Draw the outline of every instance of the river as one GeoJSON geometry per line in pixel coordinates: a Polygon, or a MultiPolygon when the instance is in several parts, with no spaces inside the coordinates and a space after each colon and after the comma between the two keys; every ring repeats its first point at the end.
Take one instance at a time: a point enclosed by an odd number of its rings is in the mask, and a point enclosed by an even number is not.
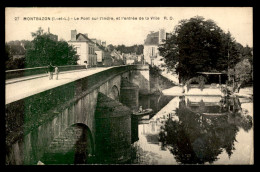
{"type": "MultiPolygon", "coordinates": [[[[105,138],[109,142],[102,144],[108,146],[107,150],[115,150],[109,153],[108,159],[104,159],[105,156],[87,157],[83,156],[83,160],[80,155],[85,155],[85,151],[78,155],[62,155],[62,158],[52,157],[56,160],[53,163],[49,158],[43,162],[47,164],[126,164],[151,165],[168,165],[191,164],[216,164],[220,165],[229,164],[253,164],[253,103],[251,99],[234,97],[206,96],[177,96],[155,95],[139,96],[138,105],[145,109],[149,108],[153,109],[153,113],[149,115],[139,116],[132,116],[130,120],[124,121],[131,124],[124,123],[125,126],[131,126],[131,133],[121,137],[122,132],[126,127],[122,126],[118,126],[121,130],[114,130],[110,135],[111,138],[105,138]],[[115,136],[119,136],[123,140],[130,140],[131,142],[126,142],[124,146],[120,140],[114,140],[115,136]],[[115,146],[115,149],[111,149],[109,145],[115,146]],[[69,160],[74,157],[74,160],[69,160]],[[63,161],[67,159],[70,161],[63,161]]],[[[78,141],[78,146],[83,145],[78,141]]],[[[98,155],[106,155],[102,153],[98,155]]],[[[83,140],[82,143],[87,142],[83,140]]]]}
{"type": "Polygon", "coordinates": [[[161,165],[194,164],[253,164],[253,103],[250,99],[234,97],[230,98],[224,98],[213,96],[183,96],[179,97],[165,96],[141,96],[138,103],[145,108],[152,108],[155,112],[154,116],[149,116],[139,117],[138,122],[138,138],[132,145],[132,155],[130,164],[161,165]]]}

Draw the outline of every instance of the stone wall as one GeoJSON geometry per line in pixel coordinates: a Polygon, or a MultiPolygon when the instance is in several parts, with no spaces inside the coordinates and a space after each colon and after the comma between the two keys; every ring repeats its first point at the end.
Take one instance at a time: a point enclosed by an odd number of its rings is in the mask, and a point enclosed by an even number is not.
{"type": "Polygon", "coordinates": [[[150,94],[150,83],[149,66],[147,65],[137,65],[135,69],[130,71],[129,77],[129,81],[134,84],[138,86],[139,86],[139,93],[142,94],[150,94]]]}
{"type": "Polygon", "coordinates": [[[98,97],[97,106],[95,114],[96,126],[96,151],[97,163],[102,164],[112,164],[123,163],[129,160],[131,156],[131,114],[132,114],[131,110],[119,102],[112,99],[101,93],[99,93],[98,97]]]}
{"type": "MultiPolygon", "coordinates": [[[[98,93],[101,92],[109,96],[111,90],[115,85],[118,89],[120,94],[121,76],[130,79],[130,71],[135,70],[134,74],[138,74],[135,66],[119,66],[75,81],[37,94],[17,101],[6,104],[6,114],[5,118],[6,126],[6,164],[36,164],[53,140],[55,138],[56,138],[67,128],[74,124],[79,123],[85,124],[90,130],[93,136],[94,143],[95,145],[96,126],[95,115],[98,93]]],[[[127,147],[131,141],[131,135],[128,139],[131,123],[130,121],[129,123],[130,117],[126,116],[122,116],[116,121],[110,121],[112,126],[117,125],[119,130],[121,126],[126,126],[127,130],[120,134],[128,137],[122,140],[127,147]]],[[[117,110],[111,114],[128,114],[129,109],[121,104],[117,110]]],[[[118,162],[121,156],[128,157],[128,153],[123,155],[123,151],[117,155],[120,155],[118,162]]],[[[142,81],[137,79],[139,85],[142,81]]],[[[143,89],[148,88],[141,85],[143,89]]],[[[105,111],[103,111],[104,114],[109,113],[105,111]]]]}
{"type": "Polygon", "coordinates": [[[151,93],[158,93],[165,89],[171,88],[172,87],[176,85],[172,81],[165,77],[160,74],[159,71],[151,69],[150,70],[150,87],[151,93]],[[152,70],[154,71],[151,71],[152,70]]]}
{"type": "MultiPolygon", "coordinates": [[[[47,73],[47,66],[43,66],[45,67],[40,67],[30,68],[22,69],[10,70],[6,71],[6,79],[18,78],[21,77],[34,75],[47,73]]],[[[69,65],[65,66],[58,66],[60,72],[65,71],[78,70],[87,68],[84,66],[86,65],[69,65]]]]}
{"type": "Polygon", "coordinates": [[[67,128],[74,124],[80,123],[84,124],[89,127],[92,134],[96,133],[95,132],[95,124],[94,115],[96,103],[97,95],[98,91],[95,90],[84,97],[76,101],[68,107],[57,113],[48,113],[44,115],[50,119],[44,118],[46,119],[39,118],[37,122],[42,121],[42,122],[38,127],[36,123],[35,126],[37,128],[32,128],[28,131],[22,130],[15,135],[9,134],[6,139],[6,164],[15,164],[19,165],[30,164],[36,164],[38,160],[40,160],[46,150],[53,140],[55,138],[59,137],[62,132],[67,128]]]}
{"type": "Polygon", "coordinates": [[[121,85],[121,89],[120,102],[128,107],[132,110],[137,110],[139,106],[139,101],[138,103],[139,97],[139,87],[137,85],[133,84],[125,79],[122,79],[121,85]]]}
{"type": "Polygon", "coordinates": [[[40,161],[47,165],[50,164],[85,164],[89,163],[93,156],[93,141],[91,133],[87,126],[83,124],[77,124],[68,128],[57,137],[55,138],[47,149],[44,154],[40,159],[40,161]]]}

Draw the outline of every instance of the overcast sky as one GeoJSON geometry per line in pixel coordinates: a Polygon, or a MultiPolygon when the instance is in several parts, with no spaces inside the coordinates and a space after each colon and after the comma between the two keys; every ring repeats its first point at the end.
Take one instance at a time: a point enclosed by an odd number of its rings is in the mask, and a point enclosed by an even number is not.
{"type": "Polygon", "coordinates": [[[157,31],[162,28],[171,33],[178,22],[183,19],[188,19],[197,15],[215,21],[218,26],[226,32],[229,30],[235,39],[244,46],[248,45],[252,48],[253,44],[253,16],[252,7],[179,7],[137,8],[34,8],[6,8],[6,32],[6,42],[13,40],[20,40],[24,39],[28,40],[32,40],[31,33],[36,31],[40,26],[47,32],[49,27],[51,33],[58,35],[59,39],[62,38],[67,41],[70,40],[70,31],[76,29],[78,33],[88,33],[89,37],[99,39],[113,45],[125,44],[126,45],[143,44],[147,34],[151,31],[157,31]],[[24,20],[24,17],[50,17],[51,20],[24,20]],[[70,20],[56,20],[52,21],[53,16],[55,18],[61,17],[70,18],[70,20]],[[138,20],[123,20],[123,17],[137,17],[138,20]],[[114,20],[100,20],[100,17],[113,17],[114,20]],[[139,20],[139,17],[149,17],[149,20],[139,20]],[[151,17],[159,17],[159,20],[151,20],[151,17]],[[81,17],[89,17],[89,20],[82,20],[81,17]],[[169,19],[165,21],[164,16],[169,19]],[[99,20],[92,20],[92,18],[96,18],[99,20]],[[116,20],[117,16],[121,20],[116,20]],[[75,19],[79,17],[79,21],[75,19]]]}

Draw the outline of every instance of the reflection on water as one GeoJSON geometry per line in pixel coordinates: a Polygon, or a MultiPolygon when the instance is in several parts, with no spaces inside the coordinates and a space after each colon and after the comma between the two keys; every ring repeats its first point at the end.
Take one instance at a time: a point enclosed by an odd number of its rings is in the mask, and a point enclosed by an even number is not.
{"type": "MultiPolygon", "coordinates": [[[[225,98],[210,96],[186,96],[176,97],[159,95],[157,96],[154,95],[150,96],[143,96],[139,97],[139,105],[144,109],[149,108],[153,109],[153,113],[148,115],[127,117],[123,116],[119,118],[102,118],[102,120],[97,120],[97,130],[101,135],[98,139],[101,139],[99,147],[96,145],[96,152],[94,156],[89,156],[85,150],[92,150],[92,148],[86,146],[91,144],[88,140],[89,136],[82,135],[76,144],[75,151],[67,156],[63,154],[55,154],[55,161],[49,164],[59,164],[56,159],[61,159],[63,164],[119,164],[136,164],[159,165],[170,164],[168,165],[187,164],[249,164],[253,162],[252,156],[253,146],[253,118],[252,106],[253,104],[251,100],[240,99],[236,97],[225,97],[225,98]]],[[[55,151],[62,152],[62,146],[55,151]]],[[[50,162],[52,159],[47,155],[46,158],[50,162]]],[[[71,136],[67,135],[68,139],[71,136]]]]}
{"type": "MultiPolygon", "coordinates": [[[[241,108],[241,104],[239,99],[235,97],[231,98],[211,97],[185,96],[187,97],[171,97],[171,101],[165,104],[158,101],[153,96],[152,101],[147,98],[140,98],[139,104],[145,107],[145,102],[158,102],[149,107],[156,109],[156,113],[153,117],[144,119],[139,118],[138,127],[138,141],[132,144],[132,158],[131,163],[136,164],[235,164],[239,163],[246,164],[250,164],[253,142],[252,125],[252,115],[246,110],[241,108]],[[239,136],[243,133],[243,139],[239,136]]],[[[170,100],[170,98],[165,98],[161,97],[161,99],[170,100]]]]}

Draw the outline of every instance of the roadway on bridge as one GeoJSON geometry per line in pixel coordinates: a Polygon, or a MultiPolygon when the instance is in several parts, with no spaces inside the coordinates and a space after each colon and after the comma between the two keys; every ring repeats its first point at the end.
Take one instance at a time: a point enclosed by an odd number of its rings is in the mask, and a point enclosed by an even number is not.
{"type": "Polygon", "coordinates": [[[53,80],[49,80],[48,76],[42,77],[38,77],[41,75],[34,75],[34,78],[30,78],[30,80],[29,80],[25,78],[24,80],[21,78],[13,79],[11,80],[13,81],[8,83],[8,80],[6,80],[5,91],[5,104],[9,104],[10,103],[30,96],[59,86],[85,77],[111,68],[112,67],[96,67],[98,68],[93,68],[81,70],[78,70],[74,72],[70,71],[68,72],[64,72],[59,74],[59,78],[60,79],[56,80],[56,76],[54,74],[53,80]]]}

